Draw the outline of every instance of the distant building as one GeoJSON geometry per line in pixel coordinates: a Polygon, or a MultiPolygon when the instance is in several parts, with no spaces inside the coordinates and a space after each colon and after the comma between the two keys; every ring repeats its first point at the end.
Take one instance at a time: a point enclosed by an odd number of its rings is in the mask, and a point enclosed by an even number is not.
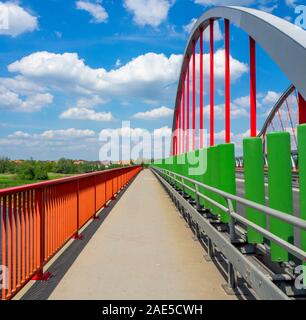
{"type": "Polygon", "coordinates": [[[84,160],[76,160],[72,162],[76,165],[79,165],[87,162],[84,160]]]}

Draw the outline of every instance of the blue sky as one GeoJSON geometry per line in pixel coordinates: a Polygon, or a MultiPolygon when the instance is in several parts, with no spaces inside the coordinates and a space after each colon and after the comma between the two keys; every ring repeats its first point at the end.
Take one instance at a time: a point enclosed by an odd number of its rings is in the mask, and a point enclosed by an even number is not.
{"type": "MultiPolygon", "coordinates": [[[[160,129],[170,133],[178,76],[184,50],[192,22],[213,5],[238,4],[265,10],[291,21],[295,20],[294,6],[302,2],[290,0],[243,0],[230,1],[208,0],[107,0],[100,1],[49,0],[0,1],[0,11],[9,12],[8,27],[0,30],[0,154],[14,158],[57,159],[62,156],[77,159],[96,160],[99,155],[98,133],[104,129],[121,127],[121,121],[130,120],[132,128],[152,130],[160,129]]],[[[231,25],[232,84],[233,136],[238,140],[248,131],[248,36],[231,25]]],[[[269,109],[290,83],[285,76],[262,50],[257,48],[258,80],[259,130],[269,109]]],[[[223,76],[222,71],[223,21],[216,28],[216,61],[222,63],[217,71],[216,110],[216,131],[223,132],[223,76]]],[[[205,94],[205,105],[209,105],[209,98],[205,94]]],[[[205,55],[209,44],[205,41],[205,55]]]]}

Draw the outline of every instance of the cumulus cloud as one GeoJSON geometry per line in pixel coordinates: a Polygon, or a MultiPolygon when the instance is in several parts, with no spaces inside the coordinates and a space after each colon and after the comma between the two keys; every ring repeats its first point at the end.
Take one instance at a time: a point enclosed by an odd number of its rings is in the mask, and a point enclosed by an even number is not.
{"type": "Polygon", "coordinates": [[[82,97],[83,98],[78,99],[77,104],[77,108],[92,108],[98,105],[100,105],[106,103],[102,98],[96,95],[94,95],[94,96],[90,98],[86,98],[82,97]]]}
{"type": "Polygon", "coordinates": [[[39,93],[27,96],[28,97],[23,97],[12,91],[3,86],[0,86],[0,107],[7,111],[30,112],[40,111],[44,107],[52,103],[53,101],[53,96],[49,93],[39,93]]]}
{"type": "MultiPolygon", "coordinates": [[[[242,6],[257,5],[259,9],[270,13],[271,12],[275,10],[278,6],[278,1],[276,0],[226,0],[228,1],[220,0],[194,0],[195,3],[200,5],[207,6],[220,6],[227,5],[225,6],[233,5],[242,6]]],[[[295,1],[296,0],[286,0],[287,5],[292,5],[295,1]]]]}
{"type": "MultiPolygon", "coordinates": [[[[86,95],[94,95],[101,96],[105,99],[110,99],[116,97],[125,98],[135,97],[139,100],[164,102],[169,100],[169,96],[172,96],[175,92],[181,66],[183,55],[177,55],[173,54],[168,57],[164,54],[158,54],[150,52],[146,54],[138,56],[119,68],[108,71],[102,68],[92,68],[85,63],[76,53],[69,53],[57,54],[44,51],[34,53],[24,57],[18,61],[14,62],[7,67],[10,72],[17,72],[32,81],[38,82],[49,88],[86,95]]],[[[224,50],[221,49],[215,52],[215,74],[216,86],[223,85],[224,73],[224,50]]],[[[241,62],[231,56],[231,72],[232,82],[241,77],[248,69],[247,64],[241,62]]],[[[209,63],[209,53],[204,55],[204,64],[209,63]]],[[[199,54],[195,58],[199,61],[199,54]]]]}
{"type": "Polygon", "coordinates": [[[268,91],[264,97],[263,96],[262,103],[266,106],[273,106],[279,99],[281,95],[282,94],[272,91],[268,91]]]}
{"type": "Polygon", "coordinates": [[[92,17],[91,22],[94,23],[101,23],[106,22],[108,18],[108,14],[105,9],[106,8],[102,7],[99,3],[92,3],[88,1],[84,1],[80,0],[81,1],[76,1],[76,8],[79,10],[83,10],[89,13],[92,17]]]}
{"type": "Polygon", "coordinates": [[[77,138],[92,137],[96,135],[94,131],[89,129],[82,130],[73,128],[72,128],[67,129],[53,130],[49,130],[42,132],[39,136],[46,139],[64,139],[77,138]]]}
{"type": "MultiPolygon", "coordinates": [[[[233,119],[248,118],[250,115],[250,96],[242,96],[234,99],[231,103],[231,118],[233,119]]],[[[278,93],[273,91],[269,91],[265,93],[259,93],[257,97],[257,103],[258,111],[259,115],[266,116],[277,101],[281,95],[278,93]]],[[[215,113],[216,120],[223,120],[225,115],[225,103],[215,105],[214,109],[215,113]]],[[[210,112],[210,105],[206,105],[204,108],[204,113],[209,114],[210,112]]]]}
{"type": "MultiPolygon", "coordinates": [[[[219,41],[223,39],[223,36],[221,31],[219,22],[217,21],[215,21],[214,26],[214,39],[215,41],[219,41]]],[[[195,19],[194,17],[188,24],[183,26],[183,30],[187,33],[191,33],[192,30],[197,21],[196,17],[195,19]]],[[[210,31],[209,27],[205,29],[203,36],[204,41],[208,42],[209,40],[210,42],[210,31]]]]}
{"type": "Polygon", "coordinates": [[[296,5],[296,0],[285,0],[285,2],[288,6],[293,7],[296,5]]]}
{"type": "MultiPolygon", "coordinates": [[[[74,128],[70,128],[68,129],[50,130],[44,131],[40,133],[30,133],[22,131],[17,131],[13,133],[8,135],[5,139],[0,139],[0,145],[3,146],[8,146],[8,147],[21,145],[25,148],[36,147],[43,148],[51,146],[62,147],[60,146],[67,147],[72,144],[76,145],[80,144],[84,141],[90,142],[93,141],[97,141],[96,133],[93,130],[87,129],[82,130],[74,128]]],[[[24,148],[23,151],[27,151],[24,148]]]]}
{"type": "Polygon", "coordinates": [[[152,120],[161,118],[168,117],[173,115],[173,109],[172,109],[162,106],[163,107],[153,109],[145,112],[141,112],[137,113],[133,116],[133,118],[147,120],[152,120]]]}
{"type": "Polygon", "coordinates": [[[124,0],[124,5],[127,10],[133,14],[133,18],[135,23],[141,26],[149,25],[155,27],[159,26],[161,23],[167,19],[168,13],[175,0],[124,0]]]}
{"type": "Polygon", "coordinates": [[[0,10],[1,20],[0,35],[6,35],[10,36],[15,37],[24,33],[28,32],[32,32],[38,28],[38,21],[37,17],[28,12],[17,3],[9,1],[10,2],[0,2],[0,10]]]}
{"type": "Polygon", "coordinates": [[[226,0],[228,1],[220,0],[195,0],[193,1],[197,4],[208,6],[212,6],[227,5],[242,5],[246,6],[252,4],[256,2],[256,0],[226,0]]]}
{"type": "Polygon", "coordinates": [[[66,119],[83,120],[87,120],[104,122],[111,121],[114,119],[112,113],[110,112],[96,112],[95,110],[84,108],[70,108],[62,113],[60,116],[61,119],[66,119]]]}

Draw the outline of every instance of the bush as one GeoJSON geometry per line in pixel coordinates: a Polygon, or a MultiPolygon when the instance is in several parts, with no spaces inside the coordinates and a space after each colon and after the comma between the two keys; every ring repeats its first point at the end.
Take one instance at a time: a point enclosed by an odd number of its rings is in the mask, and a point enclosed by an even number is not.
{"type": "Polygon", "coordinates": [[[9,158],[5,157],[0,157],[0,174],[9,173],[14,173],[16,169],[16,167],[15,163],[11,162],[9,158]]]}
{"type": "Polygon", "coordinates": [[[73,162],[73,161],[68,159],[62,158],[56,163],[54,170],[56,173],[67,174],[72,174],[78,172],[77,167],[73,162]]]}
{"type": "Polygon", "coordinates": [[[42,163],[37,163],[34,161],[24,161],[18,168],[18,178],[24,180],[47,180],[49,179],[48,174],[46,169],[42,163]]]}

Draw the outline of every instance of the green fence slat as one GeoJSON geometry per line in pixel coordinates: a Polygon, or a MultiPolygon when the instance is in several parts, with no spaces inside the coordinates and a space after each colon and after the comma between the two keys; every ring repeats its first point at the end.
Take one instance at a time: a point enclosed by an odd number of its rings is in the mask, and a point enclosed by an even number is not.
{"type": "MultiPolygon", "coordinates": [[[[211,180],[212,178],[212,147],[208,147],[207,150],[207,171],[205,177],[205,184],[209,186],[212,186],[211,180]]],[[[213,207],[211,203],[208,200],[206,203],[208,210],[209,208],[212,212],[213,207]]],[[[206,196],[210,198],[212,198],[212,192],[207,190],[206,192],[206,196]]]]}
{"type": "MultiPolygon", "coordinates": [[[[227,192],[234,195],[236,194],[236,184],[235,161],[235,148],[234,144],[222,144],[218,146],[219,152],[219,186],[221,191],[227,192]]],[[[229,222],[229,215],[223,211],[221,211],[221,220],[224,224],[229,222]]],[[[222,196],[220,199],[223,206],[227,207],[226,201],[222,196]]],[[[236,208],[235,202],[233,203],[234,209],[236,208]]]]}
{"type": "MultiPolygon", "coordinates": [[[[256,203],[264,205],[265,203],[265,191],[264,168],[264,160],[262,138],[247,138],[243,140],[244,175],[245,198],[256,203]]],[[[246,207],[246,216],[248,220],[263,228],[266,228],[266,216],[261,212],[251,208],[246,207]]],[[[248,242],[254,244],[258,244],[263,243],[264,239],[262,235],[255,231],[251,228],[248,228],[247,231],[248,242]]]]}
{"type": "MultiPolygon", "coordinates": [[[[300,218],[306,220],[306,124],[298,126],[298,162],[299,174],[300,196],[300,218]]],[[[302,230],[301,233],[301,246],[304,251],[306,251],[306,231],[302,230]]],[[[304,284],[306,287],[306,261],[303,262],[304,268],[303,272],[304,276],[304,284]]]]}
{"type": "MultiPolygon", "coordinates": [[[[215,146],[211,147],[211,174],[210,176],[211,186],[215,188],[219,189],[220,180],[219,171],[219,146],[215,146]]],[[[211,198],[215,201],[221,203],[222,200],[220,196],[213,192],[210,192],[211,198]]],[[[212,207],[213,214],[217,215],[221,215],[221,210],[213,204],[212,207]]]]}
{"type": "MultiPolygon", "coordinates": [[[[292,214],[293,209],[292,202],[292,169],[291,158],[290,135],[288,132],[277,132],[267,134],[268,158],[268,180],[269,202],[269,207],[279,210],[287,214],[292,214]]],[[[281,238],[293,244],[294,242],[294,231],[293,226],[274,217],[270,217],[270,231],[281,238]]],[[[272,261],[281,262],[289,262],[289,253],[278,245],[272,242],[271,245],[271,255],[272,261]]]]}

